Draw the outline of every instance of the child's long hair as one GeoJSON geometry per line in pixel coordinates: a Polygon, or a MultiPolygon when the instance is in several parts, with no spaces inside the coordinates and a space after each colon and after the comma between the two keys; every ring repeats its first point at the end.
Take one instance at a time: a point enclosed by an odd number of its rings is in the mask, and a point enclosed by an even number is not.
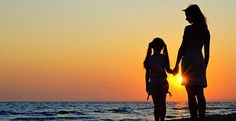
{"type": "Polygon", "coordinates": [[[144,67],[147,71],[148,70],[150,69],[149,62],[148,62],[150,58],[152,53],[152,49],[157,49],[161,52],[162,49],[164,48],[163,54],[168,56],[168,53],[166,45],[162,39],[160,38],[157,38],[153,39],[153,41],[151,43],[150,42],[147,50],[147,52],[144,62],[144,67]]]}

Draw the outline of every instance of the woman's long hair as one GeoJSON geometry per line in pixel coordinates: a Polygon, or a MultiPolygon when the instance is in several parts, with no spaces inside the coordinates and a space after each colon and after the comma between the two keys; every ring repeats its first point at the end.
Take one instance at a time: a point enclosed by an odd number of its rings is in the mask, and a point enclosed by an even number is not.
{"type": "Polygon", "coordinates": [[[202,12],[201,11],[198,5],[194,4],[191,5],[187,7],[187,8],[183,10],[189,17],[191,17],[193,23],[204,29],[207,29],[206,19],[202,12]]]}

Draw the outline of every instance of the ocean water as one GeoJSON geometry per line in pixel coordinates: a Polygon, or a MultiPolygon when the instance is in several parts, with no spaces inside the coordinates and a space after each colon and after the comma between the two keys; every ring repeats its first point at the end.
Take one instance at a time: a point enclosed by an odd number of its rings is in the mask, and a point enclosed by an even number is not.
{"type": "MultiPolygon", "coordinates": [[[[0,102],[0,121],[25,121],[38,120],[42,121],[46,120],[53,121],[65,121],[63,120],[70,121],[153,121],[153,103],[149,102],[0,102]]],[[[226,114],[236,113],[236,102],[211,102],[207,104],[207,115],[223,114],[228,115],[226,114]]],[[[179,103],[175,102],[171,103],[167,103],[167,109],[166,120],[171,120],[175,119],[188,118],[189,114],[187,103],[179,103]]]]}

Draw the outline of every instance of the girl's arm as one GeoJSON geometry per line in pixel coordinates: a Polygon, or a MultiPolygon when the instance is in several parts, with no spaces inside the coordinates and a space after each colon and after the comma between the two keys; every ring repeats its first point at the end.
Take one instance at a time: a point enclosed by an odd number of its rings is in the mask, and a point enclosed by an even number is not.
{"type": "Polygon", "coordinates": [[[164,49],[164,54],[166,58],[166,62],[165,67],[167,72],[173,74],[173,71],[170,67],[170,65],[168,53],[167,46],[165,44],[164,49]]]}
{"type": "Polygon", "coordinates": [[[168,63],[167,61],[166,67],[166,71],[169,73],[173,74],[173,71],[170,67],[169,61],[169,57],[167,57],[168,63]]]}

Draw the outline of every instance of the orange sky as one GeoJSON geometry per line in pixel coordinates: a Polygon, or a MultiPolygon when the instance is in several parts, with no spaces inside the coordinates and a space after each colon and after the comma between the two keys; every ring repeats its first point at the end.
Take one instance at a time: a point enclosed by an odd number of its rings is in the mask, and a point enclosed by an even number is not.
{"type": "MultiPolygon", "coordinates": [[[[0,101],[145,101],[146,97],[145,89],[144,70],[142,64],[146,53],[147,45],[153,38],[160,37],[164,39],[168,47],[171,64],[172,69],[174,65],[178,49],[180,45],[184,27],[189,24],[185,20],[184,14],[181,10],[187,7],[192,2],[184,0],[159,2],[155,0],[145,1],[129,0],[131,1],[111,1],[107,0],[99,1],[62,1],[58,0],[44,1],[19,1],[15,0],[11,1],[4,0],[0,2],[0,56],[0,101]]],[[[235,1],[214,1],[214,5],[209,1],[199,0],[198,4],[207,17],[209,29],[211,33],[211,51],[209,64],[207,72],[208,86],[205,90],[207,101],[236,101],[236,95],[234,94],[236,65],[235,30],[236,26],[235,1]]],[[[169,75],[170,90],[173,94],[173,98],[168,98],[168,101],[187,101],[185,89],[173,77],[169,75]]]]}

